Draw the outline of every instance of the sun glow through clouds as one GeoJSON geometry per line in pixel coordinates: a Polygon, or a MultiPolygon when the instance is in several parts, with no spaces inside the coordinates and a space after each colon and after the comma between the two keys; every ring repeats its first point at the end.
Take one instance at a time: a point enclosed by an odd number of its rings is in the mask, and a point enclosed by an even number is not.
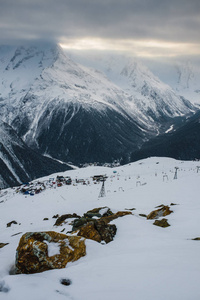
{"type": "Polygon", "coordinates": [[[127,52],[133,55],[141,57],[153,57],[166,56],[171,57],[179,55],[186,55],[190,54],[192,55],[196,55],[200,54],[200,50],[197,44],[187,43],[179,43],[162,41],[146,40],[119,39],[103,39],[99,38],[85,37],[87,38],[74,39],[70,39],[63,41],[60,45],[62,48],[72,50],[93,50],[110,51],[127,52]]]}

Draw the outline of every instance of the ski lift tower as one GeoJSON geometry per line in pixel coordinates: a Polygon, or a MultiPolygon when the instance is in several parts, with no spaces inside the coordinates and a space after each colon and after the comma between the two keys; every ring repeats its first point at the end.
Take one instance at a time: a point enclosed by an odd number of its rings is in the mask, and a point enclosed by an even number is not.
{"type": "Polygon", "coordinates": [[[101,197],[105,197],[106,196],[105,191],[105,182],[107,177],[106,176],[102,176],[101,180],[102,182],[102,186],[100,191],[99,198],[101,197]]]}
{"type": "Polygon", "coordinates": [[[175,172],[174,179],[177,179],[177,172],[179,168],[177,167],[175,167],[175,172]]]}

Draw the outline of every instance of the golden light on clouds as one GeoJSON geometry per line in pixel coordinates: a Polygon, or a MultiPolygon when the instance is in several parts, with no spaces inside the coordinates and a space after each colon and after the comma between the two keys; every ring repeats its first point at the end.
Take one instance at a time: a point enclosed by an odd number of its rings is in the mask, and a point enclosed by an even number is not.
{"type": "Polygon", "coordinates": [[[73,39],[68,39],[67,41],[60,44],[62,48],[70,50],[93,50],[110,51],[127,52],[130,54],[140,57],[156,57],[165,56],[171,57],[181,55],[200,55],[200,48],[198,44],[186,43],[179,43],[162,41],[146,40],[117,39],[107,39],[95,38],[85,37],[87,38],[73,39]]]}

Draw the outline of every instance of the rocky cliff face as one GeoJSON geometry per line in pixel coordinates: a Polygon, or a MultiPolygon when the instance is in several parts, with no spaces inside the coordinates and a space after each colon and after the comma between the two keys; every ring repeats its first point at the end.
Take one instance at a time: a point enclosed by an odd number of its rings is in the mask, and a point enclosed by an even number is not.
{"type": "Polygon", "coordinates": [[[55,173],[57,169],[57,171],[63,171],[71,169],[70,167],[65,164],[62,164],[56,161],[41,155],[30,148],[20,139],[15,131],[6,123],[0,122],[0,180],[0,188],[4,188],[10,186],[18,185],[24,182],[27,182],[36,178],[50,174],[55,173]]]}

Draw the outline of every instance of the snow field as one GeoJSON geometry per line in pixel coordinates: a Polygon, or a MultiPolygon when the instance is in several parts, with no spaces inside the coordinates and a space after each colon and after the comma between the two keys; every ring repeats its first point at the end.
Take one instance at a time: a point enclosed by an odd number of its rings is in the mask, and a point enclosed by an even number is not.
{"type": "MultiPolygon", "coordinates": [[[[90,167],[66,172],[58,175],[71,176],[73,183],[76,178],[88,179],[90,185],[65,186],[47,189],[36,196],[16,194],[14,189],[8,189],[6,195],[0,197],[0,242],[10,244],[0,249],[0,285],[9,292],[0,292],[0,299],[19,300],[28,296],[29,300],[58,299],[89,300],[93,299],[118,300],[124,299],[149,300],[197,300],[200,296],[199,276],[200,272],[200,263],[199,258],[200,242],[191,239],[200,236],[200,228],[199,224],[200,214],[199,187],[200,173],[197,173],[198,162],[184,162],[166,158],[151,158],[113,169],[100,167],[90,167]],[[91,240],[86,241],[87,255],[79,260],[68,264],[65,269],[49,271],[31,275],[8,275],[15,260],[15,252],[22,234],[29,231],[38,231],[53,230],[59,232],[65,228],[64,233],[71,229],[70,218],[68,223],[57,227],[53,226],[56,220],[52,217],[56,214],[76,213],[81,215],[92,208],[108,206],[114,212],[122,210],[135,208],[132,215],[125,216],[112,221],[117,227],[117,233],[113,242],[106,244],[100,244],[91,240]],[[167,228],[162,228],[153,225],[154,220],[147,220],[138,214],[148,214],[159,204],[169,205],[173,203],[177,204],[170,207],[173,213],[166,217],[171,226],[167,228]],[[90,176],[106,174],[108,177],[105,183],[106,197],[98,198],[102,183],[94,184],[90,176]],[[60,285],[60,278],[69,278],[73,283],[69,286],[60,285]],[[13,224],[7,229],[6,224],[15,219],[18,224],[13,224]],[[178,172],[178,178],[174,180],[175,167],[179,167],[178,172]],[[44,221],[44,217],[49,219],[44,221]]],[[[48,177],[40,180],[47,180],[48,177]]],[[[6,191],[1,191],[1,195],[6,191]]]]}

